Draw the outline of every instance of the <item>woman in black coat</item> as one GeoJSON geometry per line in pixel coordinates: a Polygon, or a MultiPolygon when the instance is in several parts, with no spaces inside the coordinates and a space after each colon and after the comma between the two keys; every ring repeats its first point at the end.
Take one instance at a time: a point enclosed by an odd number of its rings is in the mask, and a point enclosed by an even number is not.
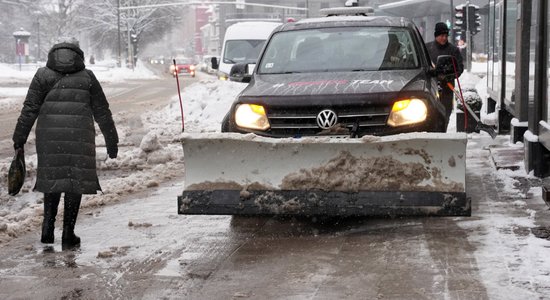
{"type": "Polygon", "coordinates": [[[95,194],[101,190],[96,171],[96,159],[94,119],[98,124],[105,139],[108,154],[110,158],[116,158],[118,150],[118,136],[108,103],[101,87],[93,72],[85,68],[83,53],[76,40],[69,42],[62,42],[53,46],[49,53],[46,67],[38,69],[31,83],[13,135],[14,148],[18,151],[22,151],[32,127],[37,119],[36,132],[36,148],[38,159],[37,178],[34,190],[44,193],[44,215],[41,239],[41,243],[54,243],[54,225],[61,193],[64,193],[64,210],[62,244],[63,249],[71,248],[80,244],[80,238],[73,233],[80,205],[82,194],[95,194]]]}

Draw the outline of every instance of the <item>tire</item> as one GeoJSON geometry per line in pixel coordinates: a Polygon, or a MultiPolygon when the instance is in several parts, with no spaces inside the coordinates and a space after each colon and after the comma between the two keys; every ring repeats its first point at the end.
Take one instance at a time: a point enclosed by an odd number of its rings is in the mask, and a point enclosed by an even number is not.
{"type": "Polygon", "coordinates": [[[229,117],[229,113],[230,115],[229,111],[224,117],[222,121],[221,128],[221,132],[231,132],[229,117]]]}

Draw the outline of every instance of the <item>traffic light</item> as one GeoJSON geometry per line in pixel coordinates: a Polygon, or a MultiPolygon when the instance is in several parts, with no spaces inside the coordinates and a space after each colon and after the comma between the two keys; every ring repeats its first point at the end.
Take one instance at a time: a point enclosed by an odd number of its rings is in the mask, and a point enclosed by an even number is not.
{"type": "Polygon", "coordinates": [[[470,31],[473,36],[481,31],[481,18],[479,14],[479,7],[475,5],[470,5],[469,4],[467,13],[468,21],[468,26],[470,31]]]}
{"type": "Polygon", "coordinates": [[[130,39],[132,50],[133,58],[133,60],[134,66],[137,61],[138,57],[139,47],[138,49],[139,36],[133,29],[130,33],[130,39]]]}
{"type": "Polygon", "coordinates": [[[138,39],[138,34],[133,31],[132,31],[130,35],[131,41],[131,43],[135,45],[136,44],[138,43],[139,37],[138,39]]]}
{"type": "Polygon", "coordinates": [[[463,4],[461,5],[457,5],[455,8],[455,19],[454,23],[453,30],[457,32],[461,32],[466,31],[466,24],[468,24],[464,21],[466,20],[465,15],[465,5],[463,4]]]}

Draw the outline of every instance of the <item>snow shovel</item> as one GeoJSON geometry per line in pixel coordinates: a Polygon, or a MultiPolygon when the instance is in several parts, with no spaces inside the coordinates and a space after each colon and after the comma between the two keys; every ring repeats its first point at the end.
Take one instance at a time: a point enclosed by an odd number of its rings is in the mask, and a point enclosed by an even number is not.
{"type": "Polygon", "coordinates": [[[476,129],[481,130],[486,132],[494,139],[496,138],[497,134],[494,129],[490,126],[482,123],[480,120],[467,103],[459,92],[455,90],[454,86],[449,82],[447,84],[449,89],[450,89],[454,92],[455,96],[459,99],[470,115],[476,122],[476,129]]]}

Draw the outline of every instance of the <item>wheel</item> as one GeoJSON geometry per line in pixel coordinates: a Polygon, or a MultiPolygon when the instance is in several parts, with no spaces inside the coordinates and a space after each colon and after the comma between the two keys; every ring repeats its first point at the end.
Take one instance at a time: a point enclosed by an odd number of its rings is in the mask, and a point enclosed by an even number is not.
{"type": "Polygon", "coordinates": [[[226,114],[222,121],[221,130],[223,132],[231,132],[230,129],[229,114],[230,113],[226,114]]]}

